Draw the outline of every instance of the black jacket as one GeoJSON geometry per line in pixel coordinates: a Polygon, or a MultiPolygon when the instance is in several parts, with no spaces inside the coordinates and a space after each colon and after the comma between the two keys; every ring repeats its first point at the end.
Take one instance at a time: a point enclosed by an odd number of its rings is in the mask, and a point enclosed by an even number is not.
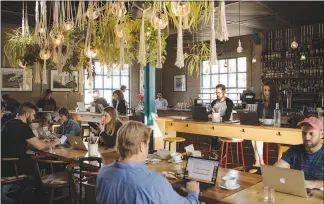
{"type": "MultiPolygon", "coordinates": [[[[230,119],[234,105],[232,100],[227,97],[226,98],[225,100],[227,108],[225,112],[225,114],[226,115],[222,116],[222,121],[226,121],[230,120],[230,119]]],[[[211,104],[211,107],[215,107],[214,106],[218,100],[214,100],[211,104]]]]}
{"type": "Polygon", "coordinates": [[[56,101],[52,98],[51,98],[48,100],[47,100],[44,98],[42,98],[42,100],[41,98],[37,104],[38,109],[39,108],[43,108],[47,105],[52,105],[54,106],[54,110],[56,110],[57,106],[56,108],[56,101]]]}
{"type": "Polygon", "coordinates": [[[126,115],[127,111],[126,102],[124,99],[119,100],[118,106],[116,109],[117,104],[117,100],[115,100],[113,99],[113,106],[116,110],[117,108],[118,113],[121,115],[126,115]]]}
{"type": "Polygon", "coordinates": [[[276,107],[276,103],[277,103],[276,101],[272,100],[266,108],[265,107],[264,102],[259,103],[257,109],[257,113],[259,118],[272,119],[274,119],[274,111],[276,107]],[[263,110],[263,109],[265,108],[265,116],[263,110]]]}
{"type": "Polygon", "coordinates": [[[6,111],[10,111],[12,114],[16,115],[21,104],[17,101],[15,99],[9,98],[7,102],[6,103],[2,102],[1,101],[1,106],[5,108],[6,111]]]}
{"type": "Polygon", "coordinates": [[[98,104],[101,104],[103,107],[104,108],[108,107],[109,105],[105,98],[101,97],[97,98],[94,102],[96,104],[95,109],[97,110],[94,110],[98,113],[101,113],[100,108],[99,110],[98,104]]]}
{"type": "Polygon", "coordinates": [[[114,132],[109,134],[107,131],[102,132],[100,135],[100,138],[101,136],[104,142],[104,146],[109,148],[113,148],[116,144],[117,133],[119,129],[122,125],[122,122],[121,121],[117,121],[114,132]]]}

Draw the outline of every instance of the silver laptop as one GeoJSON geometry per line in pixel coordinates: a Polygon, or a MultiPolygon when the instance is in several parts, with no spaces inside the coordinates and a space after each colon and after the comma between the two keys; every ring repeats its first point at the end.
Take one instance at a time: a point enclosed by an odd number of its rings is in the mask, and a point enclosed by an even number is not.
{"type": "Polygon", "coordinates": [[[77,102],[78,110],[80,112],[86,112],[87,111],[84,103],[82,102],[77,102]]]}
{"type": "Polygon", "coordinates": [[[83,139],[79,136],[68,136],[67,139],[72,147],[77,150],[88,151],[87,148],[82,140],[83,139]]]}
{"type": "Polygon", "coordinates": [[[267,186],[275,188],[276,191],[302,197],[307,197],[307,191],[305,185],[305,183],[304,172],[300,170],[295,170],[286,168],[282,168],[273,166],[262,165],[261,168],[262,176],[264,185],[267,186]]]}

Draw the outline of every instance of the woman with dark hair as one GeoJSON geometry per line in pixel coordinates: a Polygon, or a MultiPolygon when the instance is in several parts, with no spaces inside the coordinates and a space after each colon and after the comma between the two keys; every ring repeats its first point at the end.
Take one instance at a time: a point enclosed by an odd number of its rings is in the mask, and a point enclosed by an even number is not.
{"type": "Polygon", "coordinates": [[[56,133],[59,134],[67,136],[80,136],[80,129],[79,124],[75,121],[73,119],[70,115],[70,114],[67,108],[62,108],[58,111],[60,118],[61,126],[57,129],[56,133]]]}
{"type": "Polygon", "coordinates": [[[99,131],[100,140],[106,147],[111,148],[115,146],[116,142],[117,133],[119,129],[122,125],[123,124],[118,117],[118,115],[116,109],[112,107],[106,107],[103,112],[102,115],[102,120],[98,127],[100,132],[99,131]]]}
{"type": "MultiPolygon", "coordinates": [[[[276,103],[279,103],[280,98],[279,95],[278,90],[275,84],[271,81],[267,81],[263,83],[262,92],[262,102],[258,104],[257,111],[258,117],[262,119],[274,119],[274,111],[276,107],[276,103]]],[[[263,152],[263,143],[265,142],[259,141],[252,141],[251,140],[254,151],[255,157],[255,166],[257,166],[264,165],[263,152]]]]}
{"type": "Polygon", "coordinates": [[[113,101],[112,99],[113,106],[118,112],[121,115],[126,115],[127,111],[127,109],[126,102],[124,98],[124,94],[119,90],[115,90],[113,93],[113,101]]]}

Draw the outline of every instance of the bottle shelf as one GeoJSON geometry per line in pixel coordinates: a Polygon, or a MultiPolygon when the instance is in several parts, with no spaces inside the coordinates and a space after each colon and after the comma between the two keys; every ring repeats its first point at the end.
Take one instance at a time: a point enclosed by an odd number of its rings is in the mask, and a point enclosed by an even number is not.
{"type": "Polygon", "coordinates": [[[270,77],[264,78],[266,77],[262,77],[260,78],[264,81],[265,80],[282,80],[297,79],[319,79],[324,78],[324,76],[304,76],[302,77],[270,77]]]}
{"type": "Polygon", "coordinates": [[[324,56],[315,56],[311,57],[306,57],[306,60],[301,60],[300,57],[292,58],[277,59],[269,60],[261,60],[261,62],[280,62],[291,61],[295,61],[293,60],[298,61],[306,61],[308,59],[319,59],[324,58],[324,56]]]}

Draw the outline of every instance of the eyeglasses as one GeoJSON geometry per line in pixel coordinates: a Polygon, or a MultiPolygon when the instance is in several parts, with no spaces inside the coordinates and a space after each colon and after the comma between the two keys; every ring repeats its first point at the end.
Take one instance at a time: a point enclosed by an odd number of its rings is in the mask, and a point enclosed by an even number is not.
{"type": "Polygon", "coordinates": [[[217,95],[224,93],[222,92],[216,92],[217,95]]]}

